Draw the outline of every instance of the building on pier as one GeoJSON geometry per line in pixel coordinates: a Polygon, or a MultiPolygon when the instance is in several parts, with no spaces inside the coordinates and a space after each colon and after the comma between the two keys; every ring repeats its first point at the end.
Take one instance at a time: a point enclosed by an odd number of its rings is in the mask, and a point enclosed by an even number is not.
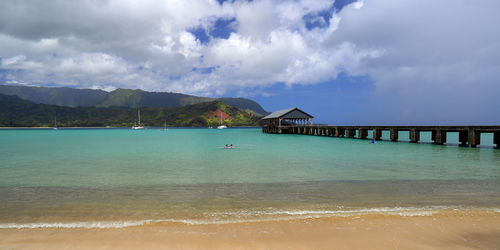
{"type": "Polygon", "coordinates": [[[297,108],[292,108],[276,111],[262,118],[263,132],[272,133],[282,133],[282,127],[297,126],[308,126],[313,125],[313,116],[297,108]]]}

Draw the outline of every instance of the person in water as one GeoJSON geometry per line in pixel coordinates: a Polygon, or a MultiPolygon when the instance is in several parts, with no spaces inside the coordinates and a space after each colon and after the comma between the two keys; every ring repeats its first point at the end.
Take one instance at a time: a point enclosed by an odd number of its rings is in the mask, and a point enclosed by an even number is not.
{"type": "Polygon", "coordinates": [[[228,144],[226,144],[224,148],[229,148],[228,144]]]}
{"type": "Polygon", "coordinates": [[[230,144],[230,148],[234,148],[233,144],[230,144]]]}

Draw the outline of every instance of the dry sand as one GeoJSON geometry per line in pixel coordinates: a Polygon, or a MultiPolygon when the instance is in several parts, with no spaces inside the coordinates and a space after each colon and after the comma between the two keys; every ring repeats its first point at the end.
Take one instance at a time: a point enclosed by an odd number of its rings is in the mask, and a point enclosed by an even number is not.
{"type": "Polygon", "coordinates": [[[500,213],[493,211],[466,211],[443,212],[430,216],[419,216],[407,217],[396,215],[365,215],[353,217],[338,217],[245,223],[190,225],[178,223],[156,223],[148,225],[115,229],[0,229],[0,249],[500,249],[500,213]]]}

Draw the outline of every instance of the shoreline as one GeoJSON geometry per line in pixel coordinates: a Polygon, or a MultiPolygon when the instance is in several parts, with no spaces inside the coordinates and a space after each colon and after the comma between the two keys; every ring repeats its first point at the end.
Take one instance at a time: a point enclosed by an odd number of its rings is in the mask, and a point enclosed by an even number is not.
{"type": "Polygon", "coordinates": [[[184,225],[190,226],[199,225],[222,225],[252,223],[276,223],[289,221],[308,220],[336,219],[340,218],[349,219],[354,219],[362,217],[400,217],[404,218],[419,217],[428,217],[484,215],[500,216],[500,208],[496,207],[481,208],[477,207],[463,208],[465,207],[443,207],[442,206],[421,208],[411,207],[387,207],[365,208],[346,210],[278,210],[270,212],[259,212],[246,216],[238,212],[224,212],[222,217],[218,217],[219,212],[206,216],[195,216],[171,218],[156,218],[124,217],[122,220],[115,216],[105,218],[101,216],[97,217],[78,218],[73,215],[69,217],[59,217],[55,216],[37,221],[23,219],[20,221],[0,221],[0,230],[7,229],[104,229],[115,229],[167,224],[184,225]]]}
{"type": "Polygon", "coordinates": [[[500,245],[500,213],[492,211],[445,211],[426,216],[407,216],[380,214],[371,214],[349,217],[339,217],[296,219],[277,221],[247,222],[224,224],[214,224],[192,225],[176,222],[162,222],[124,228],[89,229],[75,228],[0,229],[0,248],[47,249],[87,249],[91,248],[108,249],[136,249],[140,248],[153,249],[167,248],[182,249],[338,249],[386,249],[390,248],[415,249],[446,249],[495,248],[500,245]]]}

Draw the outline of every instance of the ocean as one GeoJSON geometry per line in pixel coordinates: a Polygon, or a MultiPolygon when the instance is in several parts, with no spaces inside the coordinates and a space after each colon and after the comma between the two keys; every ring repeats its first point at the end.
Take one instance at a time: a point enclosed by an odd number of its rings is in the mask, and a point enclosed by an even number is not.
{"type": "Polygon", "coordinates": [[[222,224],[226,223],[358,215],[363,214],[395,214],[403,216],[426,216],[439,211],[478,209],[500,211],[500,150],[492,148],[492,134],[482,134],[483,145],[479,148],[458,147],[458,134],[448,133],[449,144],[444,146],[430,144],[430,134],[421,133],[424,143],[414,144],[403,141],[409,136],[401,131],[400,142],[380,141],[374,144],[367,140],[315,136],[264,134],[257,128],[234,128],[224,129],[184,128],[132,130],[128,129],[46,129],[0,129],[0,228],[115,228],[135,226],[165,221],[192,224],[222,224]],[[224,149],[225,144],[233,144],[235,149],[224,149]]]}

